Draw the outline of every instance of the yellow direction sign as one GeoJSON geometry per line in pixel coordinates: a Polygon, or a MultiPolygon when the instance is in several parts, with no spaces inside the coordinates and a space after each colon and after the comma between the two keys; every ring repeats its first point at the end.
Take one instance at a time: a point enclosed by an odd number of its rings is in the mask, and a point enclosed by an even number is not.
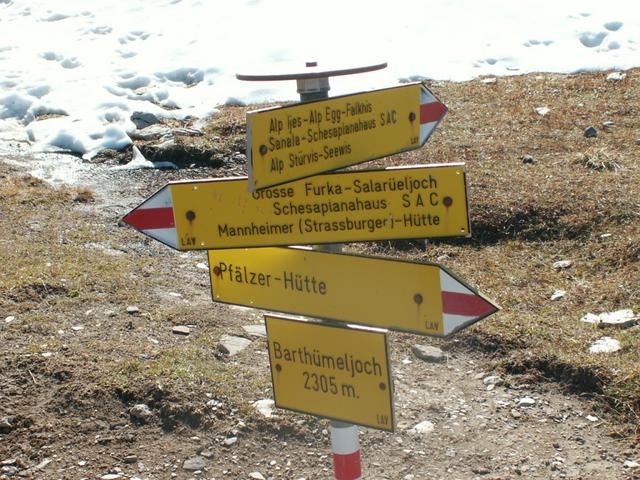
{"type": "Polygon", "coordinates": [[[293,248],[262,248],[215,250],[209,252],[212,298],[216,301],[268,310],[335,320],[438,337],[448,336],[496,312],[498,308],[475,290],[438,265],[395,260],[384,258],[329,253],[297,247],[293,248]]]}
{"type": "Polygon", "coordinates": [[[392,432],[394,427],[392,387],[386,336],[383,332],[345,327],[332,326],[267,315],[265,317],[275,404],[278,407],[392,432]]]}
{"type": "Polygon", "coordinates": [[[179,250],[185,250],[332,243],[397,239],[470,236],[464,163],[393,168],[326,174],[251,193],[247,191],[247,177],[239,177],[170,183],[124,217],[123,221],[145,234],[179,250]]]}
{"type": "Polygon", "coordinates": [[[394,154],[418,148],[424,144],[446,113],[447,109],[423,84],[416,83],[390,88],[336,97],[329,99],[251,112],[247,113],[247,150],[249,170],[249,190],[256,190],[394,154]]]}

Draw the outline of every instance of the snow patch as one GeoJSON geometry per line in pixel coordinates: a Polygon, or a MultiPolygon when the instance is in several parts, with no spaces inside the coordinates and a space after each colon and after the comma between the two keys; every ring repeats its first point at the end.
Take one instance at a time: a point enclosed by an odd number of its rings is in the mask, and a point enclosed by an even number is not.
{"type": "Polygon", "coordinates": [[[134,146],[133,149],[133,156],[131,161],[125,165],[115,166],[111,168],[114,170],[125,170],[148,169],[175,169],[178,167],[171,162],[152,162],[146,159],[142,153],[140,152],[138,148],[134,146]]]}
{"type": "Polygon", "coordinates": [[[602,337],[591,344],[589,351],[591,353],[612,353],[620,350],[621,346],[619,341],[610,337],[602,337]]]}
{"type": "Polygon", "coordinates": [[[600,46],[605,38],[607,37],[608,33],[606,32],[583,32],[579,37],[580,42],[587,48],[594,48],[600,46]]]}

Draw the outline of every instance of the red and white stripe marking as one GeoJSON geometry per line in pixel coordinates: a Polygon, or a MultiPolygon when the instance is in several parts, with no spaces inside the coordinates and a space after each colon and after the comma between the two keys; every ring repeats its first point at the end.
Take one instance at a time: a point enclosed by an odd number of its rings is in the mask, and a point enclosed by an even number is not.
{"type": "Polygon", "coordinates": [[[420,111],[420,144],[423,146],[443,118],[447,111],[447,107],[433,96],[431,93],[426,87],[422,86],[421,88],[420,111]]]}
{"type": "Polygon", "coordinates": [[[177,248],[177,232],[175,223],[171,191],[170,186],[166,186],[125,216],[123,221],[134,228],[151,237],[173,248],[177,248]]]}
{"type": "Polygon", "coordinates": [[[442,295],[444,334],[446,336],[493,313],[497,312],[498,308],[481,296],[469,289],[441,268],[440,273],[440,280],[442,295]]]}
{"type": "Polygon", "coordinates": [[[334,466],[335,480],[361,480],[362,476],[361,469],[360,450],[358,436],[358,427],[354,425],[340,422],[332,421],[330,427],[334,466]]]}

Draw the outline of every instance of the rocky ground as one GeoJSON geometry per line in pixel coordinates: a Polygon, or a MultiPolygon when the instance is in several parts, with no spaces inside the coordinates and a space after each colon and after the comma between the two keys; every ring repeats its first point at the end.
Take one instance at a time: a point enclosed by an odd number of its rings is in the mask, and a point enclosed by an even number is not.
{"type": "MultiPolygon", "coordinates": [[[[59,157],[34,155],[18,140],[0,162],[2,237],[0,258],[6,266],[0,288],[0,478],[77,479],[320,479],[333,478],[328,420],[273,408],[268,358],[260,311],[211,302],[207,262],[203,252],[175,252],[119,223],[123,215],[169,180],[243,174],[242,128],[237,126],[244,110],[232,111],[214,127],[200,131],[190,126],[167,126],[186,130],[136,140],[147,158],[178,163],[178,170],[117,170],[131,157],[132,151],[106,154],[77,172],[72,185],[55,188],[26,175],[38,161],[53,162],[59,157]],[[238,350],[228,344],[229,337],[244,339],[238,350]],[[213,139],[214,147],[197,145],[202,136],[213,139]]],[[[570,479],[640,479],[640,452],[628,420],[603,404],[600,388],[592,386],[593,375],[585,373],[581,383],[574,374],[545,376],[535,365],[539,352],[483,332],[483,323],[445,342],[396,332],[389,335],[397,430],[393,433],[359,428],[364,479],[570,479]]],[[[376,247],[394,255],[424,256],[424,247],[383,244],[376,247]]],[[[471,247],[445,244],[455,253],[471,247]]],[[[489,292],[501,304],[500,289],[489,292]]]]}

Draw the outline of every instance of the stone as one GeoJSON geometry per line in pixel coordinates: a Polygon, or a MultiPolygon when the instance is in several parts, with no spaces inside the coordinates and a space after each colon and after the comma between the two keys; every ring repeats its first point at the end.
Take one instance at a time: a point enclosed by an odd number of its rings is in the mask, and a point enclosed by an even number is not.
{"type": "Polygon", "coordinates": [[[10,323],[14,321],[16,317],[14,316],[8,316],[4,319],[5,323],[10,323]]]}
{"type": "Polygon", "coordinates": [[[446,360],[446,356],[440,348],[428,345],[415,345],[412,347],[412,351],[416,357],[424,361],[433,363],[442,362],[446,360]]]}
{"type": "Polygon", "coordinates": [[[153,413],[146,404],[136,404],[130,409],[129,413],[131,418],[141,423],[146,423],[153,417],[153,413]]]}
{"type": "Polygon", "coordinates": [[[565,297],[566,293],[566,291],[558,289],[556,289],[552,294],[550,298],[551,301],[556,301],[561,299],[565,297]]]}
{"type": "Polygon", "coordinates": [[[626,73],[622,72],[613,72],[609,74],[608,74],[606,78],[607,81],[618,81],[622,80],[626,78],[626,73]]]}
{"type": "Polygon", "coordinates": [[[500,376],[496,375],[490,375],[492,376],[488,376],[483,379],[483,384],[486,386],[492,386],[490,385],[497,386],[501,385],[505,382],[503,380],[500,376]]]}
{"type": "Polygon", "coordinates": [[[123,462],[126,464],[133,464],[137,462],[138,460],[138,459],[136,455],[129,455],[123,458],[123,462]]]}
{"type": "Polygon", "coordinates": [[[0,461],[0,466],[11,466],[16,465],[17,461],[18,460],[14,458],[10,458],[2,461],[0,461]]]}
{"type": "Polygon", "coordinates": [[[265,325],[261,324],[259,325],[249,325],[241,327],[243,328],[243,329],[248,335],[261,338],[266,338],[267,334],[265,325]]]}
{"type": "Polygon", "coordinates": [[[543,116],[547,115],[550,111],[550,110],[548,107],[544,106],[540,107],[536,107],[535,110],[538,115],[543,116]]]}
{"type": "Polygon", "coordinates": [[[202,131],[196,128],[190,127],[179,127],[172,130],[175,135],[188,136],[202,136],[204,135],[202,131]]]}
{"type": "Polygon", "coordinates": [[[497,82],[497,78],[495,77],[489,77],[491,78],[486,78],[481,80],[481,83],[486,84],[496,84],[497,82]]]}
{"type": "Polygon", "coordinates": [[[589,421],[592,422],[596,422],[600,419],[596,416],[590,415],[588,415],[584,418],[589,421]]]}
{"type": "Polygon", "coordinates": [[[0,473],[4,474],[0,477],[1,478],[3,479],[11,477],[17,474],[19,469],[15,466],[3,466],[1,467],[0,468],[0,473]]]}
{"type": "Polygon", "coordinates": [[[534,406],[536,403],[535,399],[534,399],[530,397],[524,397],[519,399],[517,403],[519,407],[525,408],[529,408],[534,406]]]}
{"type": "Polygon", "coordinates": [[[127,133],[132,140],[142,140],[147,141],[160,139],[160,138],[171,135],[171,129],[168,127],[160,125],[152,125],[147,127],[127,133]]]}
{"type": "Polygon", "coordinates": [[[628,328],[634,326],[640,318],[640,316],[634,314],[633,309],[623,309],[611,312],[602,313],[598,315],[599,319],[598,325],[601,327],[609,327],[628,328]]]}
{"type": "Polygon", "coordinates": [[[229,447],[237,443],[238,439],[237,437],[233,436],[233,437],[224,438],[223,445],[229,447]]]}
{"type": "Polygon", "coordinates": [[[274,408],[274,401],[270,399],[264,399],[253,402],[252,406],[261,414],[265,417],[268,418],[272,416],[274,408]]]}
{"type": "Polygon", "coordinates": [[[159,123],[161,121],[154,114],[146,112],[133,112],[130,118],[133,123],[135,124],[138,129],[143,129],[151,125],[159,123]]]}
{"type": "Polygon", "coordinates": [[[256,471],[257,472],[253,472],[249,473],[249,478],[253,480],[265,480],[265,478],[261,473],[256,471]]]}
{"type": "Polygon", "coordinates": [[[589,349],[589,353],[612,353],[622,349],[619,341],[610,337],[605,336],[593,342],[589,349]]]}
{"type": "Polygon", "coordinates": [[[8,433],[12,431],[15,427],[14,422],[15,422],[15,418],[10,416],[7,416],[0,418],[0,433],[8,433]]]}
{"type": "Polygon", "coordinates": [[[552,265],[554,269],[559,270],[570,268],[573,264],[574,263],[570,260],[563,260],[555,262],[552,265]]]}
{"type": "Polygon", "coordinates": [[[206,463],[205,459],[201,456],[195,456],[184,461],[182,469],[190,471],[195,471],[202,470],[206,467],[206,463]]]}
{"type": "Polygon", "coordinates": [[[536,162],[533,156],[529,155],[523,155],[521,158],[523,164],[532,164],[536,163],[536,162]]]}
{"type": "Polygon", "coordinates": [[[415,426],[408,430],[408,433],[414,435],[422,435],[430,433],[434,430],[435,426],[431,421],[425,420],[415,425],[415,426]]]}
{"type": "Polygon", "coordinates": [[[591,125],[584,130],[584,136],[588,138],[593,138],[597,137],[598,133],[597,129],[591,125]]]}
{"type": "Polygon", "coordinates": [[[207,459],[210,459],[214,457],[215,453],[213,450],[207,449],[205,450],[204,450],[199,454],[203,457],[207,459]]]}
{"type": "Polygon", "coordinates": [[[246,163],[247,159],[246,155],[240,152],[237,152],[233,154],[231,158],[236,164],[240,164],[241,165],[246,163]]]}
{"type": "Polygon", "coordinates": [[[43,460],[33,468],[36,470],[40,470],[43,469],[48,465],[50,464],[52,460],[48,458],[46,458],[43,460]]]}
{"type": "Polygon", "coordinates": [[[174,326],[172,329],[172,333],[178,335],[184,335],[186,336],[190,334],[190,328],[186,326],[182,326],[180,325],[178,326],[174,326]]]}
{"type": "Polygon", "coordinates": [[[102,480],[114,480],[122,478],[124,476],[120,473],[111,473],[103,475],[99,478],[102,480]]]}
{"type": "Polygon", "coordinates": [[[613,129],[614,125],[615,125],[613,121],[604,121],[602,124],[603,130],[607,132],[611,132],[613,129]]]}
{"type": "Polygon", "coordinates": [[[623,464],[624,467],[627,468],[631,469],[635,469],[640,467],[640,463],[630,460],[625,460],[623,464]]]}
{"type": "Polygon", "coordinates": [[[140,311],[138,307],[136,306],[129,306],[125,309],[128,314],[133,315],[138,314],[140,311]]]}
{"type": "Polygon", "coordinates": [[[487,467],[479,466],[474,466],[476,467],[472,467],[471,471],[476,474],[481,475],[486,475],[490,473],[490,471],[487,467]]]}
{"type": "Polygon", "coordinates": [[[243,337],[239,337],[224,334],[221,338],[219,343],[217,347],[219,351],[230,356],[234,356],[242,351],[251,344],[250,340],[243,337]]]}
{"type": "Polygon", "coordinates": [[[600,322],[600,318],[599,315],[596,315],[592,313],[588,313],[581,317],[580,321],[584,323],[589,323],[596,324],[600,322]]]}

